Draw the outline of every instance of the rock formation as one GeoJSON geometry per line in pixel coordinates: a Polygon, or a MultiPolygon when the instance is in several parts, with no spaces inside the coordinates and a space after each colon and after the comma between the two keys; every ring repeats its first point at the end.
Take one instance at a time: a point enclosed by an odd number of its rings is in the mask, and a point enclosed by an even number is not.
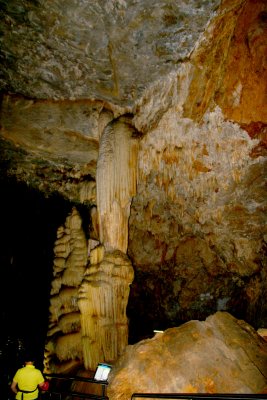
{"type": "MultiPolygon", "coordinates": [[[[246,298],[247,307],[258,304],[256,312],[261,312],[266,283],[265,268],[256,261],[264,254],[266,245],[264,237],[266,221],[263,215],[266,201],[266,193],[263,186],[265,178],[265,163],[263,157],[251,158],[251,153],[258,143],[235,123],[224,120],[221,112],[218,108],[211,112],[206,112],[203,122],[197,123],[189,119],[179,117],[179,113],[171,108],[162,118],[157,127],[147,134],[140,144],[138,192],[133,201],[131,209],[130,226],[129,255],[135,262],[136,271],[147,287],[146,295],[150,297],[152,324],[150,332],[160,326],[167,326],[166,319],[175,325],[175,321],[201,317],[203,308],[212,311],[235,308],[237,292],[242,292],[242,302],[246,298]]],[[[150,311],[146,308],[143,312],[141,303],[137,313],[137,321],[140,316],[140,309],[144,319],[150,311]]],[[[139,281],[135,288],[141,297],[144,289],[139,281]]]]}
{"type": "Polygon", "coordinates": [[[177,327],[168,329],[162,333],[158,333],[151,339],[147,339],[128,347],[111,372],[109,378],[108,395],[111,400],[119,399],[123,400],[130,399],[133,393],[255,393],[262,392],[267,385],[267,344],[250,325],[241,320],[236,319],[226,312],[218,312],[203,321],[194,320],[177,327]]]}
{"type": "Polygon", "coordinates": [[[69,362],[76,359],[82,361],[83,357],[81,337],[81,320],[80,311],[78,305],[78,289],[82,281],[88,261],[87,247],[87,243],[85,235],[82,229],[82,221],[80,216],[75,207],[68,217],[64,226],[59,227],[57,234],[57,239],[54,250],[55,256],[53,271],[54,275],[52,283],[50,313],[48,339],[46,346],[45,361],[45,366],[46,372],[58,371],[60,363],[69,362]]]}
{"type": "Polygon", "coordinates": [[[45,362],[45,372],[53,372],[66,371],[83,364],[86,369],[94,370],[100,361],[114,362],[128,344],[128,322],[126,311],[129,293],[129,287],[133,279],[133,271],[131,263],[125,254],[120,251],[105,252],[104,247],[98,245],[91,251],[88,258],[88,244],[82,226],[82,221],[78,211],[74,208],[68,217],[64,226],[59,228],[54,250],[55,255],[54,266],[54,278],[52,284],[48,340],[46,345],[45,362]]]}
{"type": "Polygon", "coordinates": [[[135,130],[127,121],[121,120],[108,124],[101,137],[97,166],[97,174],[96,178],[97,188],[97,205],[99,216],[99,229],[100,240],[105,246],[107,250],[117,249],[125,253],[127,252],[128,242],[128,223],[130,212],[130,207],[133,197],[136,193],[137,177],[137,167],[138,141],[134,138],[135,130]]]}

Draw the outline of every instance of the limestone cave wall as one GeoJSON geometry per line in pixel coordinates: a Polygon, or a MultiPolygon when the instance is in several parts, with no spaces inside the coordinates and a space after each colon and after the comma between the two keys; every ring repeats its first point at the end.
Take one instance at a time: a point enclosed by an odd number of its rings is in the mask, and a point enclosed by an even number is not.
{"type": "Polygon", "coordinates": [[[147,329],[140,327],[142,335],[151,333],[155,329],[164,328],[170,324],[175,326],[182,321],[201,318],[218,310],[228,310],[244,318],[257,325],[263,323],[266,318],[264,299],[266,289],[266,192],[264,186],[266,166],[263,157],[252,157],[253,150],[258,144],[258,140],[252,139],[238,124],[225,120],[219,108],[205,114],[203,121],[198,123],[186,118],[181,118],[174,108],[164,115],[156,129],[148,133],[140,143],[138,192],[132,203],[130,220],[129,255],[133,259],[136,270],[136,280],[132,287],[132,296],[129,306],[129,312],[132,316],[134,325],[139,326],[140,315],[147,320],[147,329]],[[143,300],[136,304],[137,297],[143,300]]]}

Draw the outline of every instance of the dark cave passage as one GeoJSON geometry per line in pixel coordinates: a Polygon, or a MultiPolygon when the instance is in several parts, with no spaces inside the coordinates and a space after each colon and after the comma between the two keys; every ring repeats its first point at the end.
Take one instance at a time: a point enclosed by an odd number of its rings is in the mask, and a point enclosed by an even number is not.
{"type": "Polygon", "coordinates": [[[16,368],[21,365],[21,356],[24,350],[32,349],[36,355],[36,364],[42,369],[43,355],[48,323],[50,285],[52,277],[53,257],[53,248],[58,227],[64,222],[73,205],[57,195],[47,198],[43,194],[11,180],[2,180],[0,201],[1,209],[1,251],[0,255],[1,275],[1,337],[0,346],[1,366],[7,375],[12,375],[16,368]]]}

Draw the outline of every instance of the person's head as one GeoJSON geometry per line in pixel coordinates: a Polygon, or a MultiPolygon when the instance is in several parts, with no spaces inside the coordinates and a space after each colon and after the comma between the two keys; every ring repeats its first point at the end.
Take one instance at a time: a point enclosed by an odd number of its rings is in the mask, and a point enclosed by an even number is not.
{"type": "Polygon", "coordinates": [[[25,365],[33,365],[34,363],[34,361],[25,361],[25,365]]]}
{"type": "Polygon", "coordinates": [[[25,364],[28,365],[34,364],[35,360],[35,359],[34,355],[30,352],[26,352],[28,353],[25,353],[24,360],[25,364]]]}

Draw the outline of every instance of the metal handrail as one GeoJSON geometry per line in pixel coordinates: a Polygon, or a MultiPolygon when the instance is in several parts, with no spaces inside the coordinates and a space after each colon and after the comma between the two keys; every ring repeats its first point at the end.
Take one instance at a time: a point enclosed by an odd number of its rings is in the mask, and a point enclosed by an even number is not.
{"type": "Polygon", "coordinates": [[[92,383],[97,385],[101,385],[102,390],[102,394],[100,395],[90,393],[76,392],[69,390],[61,390],[57,389],[49,388],[47,392],[41,393],[41,399],[50,399],[56,398],[60,400],[69,397],[73,398],[74,397],[79,397],[84,399],[101,400],[108,400],[108,397],[106,395],[106,386],[108,385],[108,381],[100,381],[93,378],[88,378],[84,377],[67,375],[57,374],[43,374],[46,379],[64,380],[68,382],[75,381],[87,382],[92,383]]]}
{"type": "Polygon", "coordinates": [[[44,377],[48,378],[52,378],[66,380],[81,381],[85,382],[89,382],[106,386],[108,385],[108,381],[96,380],[93,378],[84,377],[68,375],[58,374],[49,374],[45,373],[44,376],[44,377]]]}
{"type": "MultiPolygon", "coordinates": [[[[235,394],[223,393],[153,393],[133,393],[130,400],[135,400],[136,398],[159,399],[168,399],[173,400],[177,399],[202,400],[267,400],[267,394],[241,394],[233,393],[235,394]]],[[[102,389],[102,395],[99,395],[87,393],[70,391],[49,390],[45,395],[45,399],[49,394],[49,399],[53,399],[52,395],[57,395],[59,400],[63,399],[67,396],[74,397],[79,397],[83,399],[102,400],[109,400],[106,394],[106,386],[108,385],[108,381],[100,381],[90,378],[58,374],[44,374],[44,378],[50,379],[87,382],[99,385],[101,385],[102,389]]],[[[41,399],[43,398],[41,394],[41,399]]]]}
{"type": "Polygon", "coordinates": [[[267,400],[267,394],[239,394],[217,393],[212,394],[208,393],[134,393],[131,397],[132,400],[139,398],[147,398],[170,399],[189,399],[196,400],[200,399],[219,400],[252,400],[250,399],[257,400],[267,400]]]}

